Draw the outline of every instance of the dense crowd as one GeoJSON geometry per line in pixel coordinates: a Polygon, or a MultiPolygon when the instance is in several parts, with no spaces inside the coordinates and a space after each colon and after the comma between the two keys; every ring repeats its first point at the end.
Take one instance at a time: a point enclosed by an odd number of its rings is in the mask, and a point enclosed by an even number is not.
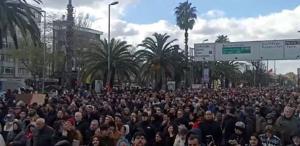
{"type": "Polygon", "coordinates": [[[105,146],[201,146],[289,146],[300,146],[300,96],[296,93],[286,89],[274,88],[240,88],[238,89],[225,89],[213,90],[209,89],[189,90],[178,90],[174,92],[156,92],[148,90],[120,90],[111,94],[93,95],[86,91],[75,94],[71,92],[52,96],[47,96],[43,105],[39,105],[35,103],[29,105],[22,102],[15,101],[15,94],[9,91],[0,102],[0,146],[105,146]]]}

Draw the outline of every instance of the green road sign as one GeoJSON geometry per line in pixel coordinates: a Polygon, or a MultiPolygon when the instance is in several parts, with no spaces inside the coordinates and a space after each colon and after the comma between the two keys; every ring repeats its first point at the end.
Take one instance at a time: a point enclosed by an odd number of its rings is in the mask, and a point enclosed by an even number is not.
{"type": "Polygon", "coordinates": [[[222,53],[225,54],[251,54],[251,47],[226,47],[222,48],[222,53]]]}

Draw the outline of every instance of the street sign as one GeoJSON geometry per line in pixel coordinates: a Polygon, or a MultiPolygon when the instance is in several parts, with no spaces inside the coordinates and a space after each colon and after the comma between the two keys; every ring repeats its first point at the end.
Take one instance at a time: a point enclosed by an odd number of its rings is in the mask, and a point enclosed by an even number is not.
{"type": "Polygon", "coordinates": [[[226,47],[222,48],[222,53],[225,54],[250,54],[251,52],[251,48],[249,47],[226,47]]]}
{"type": "Polygon", "coordinates": [[[233,61],[231,60],[240,61],[244,61],[267,60],[293,60],[300,59],[300,39],[289,39],[287,40],[277,40],[255,41],[236,42],[222,43],[198,43],[194,44],[195,56],[195,61],[233,61]]]}
{"type": "Polygon", "coordinates": [[[197,56],[196,61],[198,61],[213,60],[214,58],[214,44],[212,43],[205,43],[207,44],[202,43],[200,44],[195,44],[195,46],[193,47],[198,48],[194,50],[195,57],[196,56],[197,56]]]}

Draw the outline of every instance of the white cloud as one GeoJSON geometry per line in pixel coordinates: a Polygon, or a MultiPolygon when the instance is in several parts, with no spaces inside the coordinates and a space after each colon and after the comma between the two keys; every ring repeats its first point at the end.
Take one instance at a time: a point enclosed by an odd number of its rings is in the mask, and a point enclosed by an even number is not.
{"type": "Polygon", "coordinates": [[[207,18],[213,18],[224,17],[225,16],[225,12],[221,10],[210,10],[204,14],[201,15],[202,17],[207,18]]]}
{"type": "MultiPolygon", "coordinates": [[[[300,5],[296,8],[291,10],[282,10],[282,11],[262,16],[243,18],[236,18],[226,17],[224,12],[217,10],[212,10],[200,15],[192,31],[190,31],[189,40],[189,44],[191,47],[195,43],[199,43],[206,39],[213,43],[220,34],[228,35],[231,41],[244,41],[261,40],[278,39],[299,38],[300,34],[296,32],[300,29],[300,5]]],[[[168,33],[174,38],[179,39],[178,43],[183,47],[184,39],[184,35],[182,30],[179,30],[177,26],[165,20],[158,20],[157,22],[150,24],[136,24],[122,20],[122,18],[125,14],[125,10],[128,5],[137,3],[140,0],[120,0],[120,4],[112,7],[111,12],[111,29],[112,37],[115,37],[127,40],[130,43],[135,45],[140,43],[145,37],[149,36],[155,32],[162,33],[168,33]]],[[[100,1],[92,0],[84,1],[85,4],[75,8],[75,13],[88,13],[94,22],[92,28],[99,30],[104,32],[104,37],[106,37],[107,31],[108,14],[107,5],[109,2],[101,0],[100,1]]],[[[278,72],[283,73],[296,70],[291,70],[291,68],[283,67],[288,65],[278,62],[278,72]]],[[[62,12],[60,7],[55,8],[56,4],[51,6],[51,10],[59,10],[62,12]]],[[[65,9],[65,4],[59,4],[64,6],[65,9]]],[[[287,66],[293,66],[292,64],[287,66]]]]}

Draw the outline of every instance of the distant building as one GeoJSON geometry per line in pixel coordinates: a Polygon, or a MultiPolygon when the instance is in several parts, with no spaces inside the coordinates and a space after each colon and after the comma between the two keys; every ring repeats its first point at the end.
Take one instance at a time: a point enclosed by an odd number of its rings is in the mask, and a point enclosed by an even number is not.
{"type": "MultiPolygon", "coordinates": [[[[99,42],[101,37],[102,34],[103,36],[103,32],[96,30],[88,28],[81,27],[75,26],[74,31],[73,37],[74,41],[74,48],[84,48],[88,47],[92,44],[95,44],[99,42]]],[[[57,51],[66,53],[66,37],[67,25],[67,21],[65,20],[55,20],[57,21],[53,21],[53,51],[57,51]]]]}
{"type": "MultiPolygon", "coordinates": [[[[24,87],[25,85],[24,83],[26,79],[28,79],[32,78],[32,76],[28,70],[26,68],[21,62],[20,60],[16,59],[12,56],[9,53],[10,50],[15,48],[12,38],[8,35],[7,38],[1,38],[4,40],[3,43],[3,48],[0,48],[0,92],[1,90],[5,90],[8,88],[24,87]]],[[[33,11],[35,15],[35,21],[37,22],[38,26],[41,26],[41,14],[36,12],[37,11],[33,11]]],[[[37,7],[31,6],[38,10],[42,10],[41,9],[37,7]]],[[[21,33],[19,32],[16,34],[20,37],[21,37],[21,33]]]]}
{"type": "Polygon", "coordinates": [[[71,79],[72,81],[71,86],[74,87],[74,81],[78,79],[78,74],[80,70],[80,63],[79,54],[76,54],[76,50],[81,49],[87,49],[94,45],[98,44],[100,41],[101,35],[103,35],[103,32],[81,26],[77,26],[74,22],[72,0],[69,0],[67,7],[68,14],[67,15],[67,20],[63,17],[61,20],[57,20],[53,22],[53,51],[55,52],[64,53],[65,59],[65,63],[54,63],[53,70],[53,76],[61,79],[65,83],[64,85],[68,86],[71,79]]]}

